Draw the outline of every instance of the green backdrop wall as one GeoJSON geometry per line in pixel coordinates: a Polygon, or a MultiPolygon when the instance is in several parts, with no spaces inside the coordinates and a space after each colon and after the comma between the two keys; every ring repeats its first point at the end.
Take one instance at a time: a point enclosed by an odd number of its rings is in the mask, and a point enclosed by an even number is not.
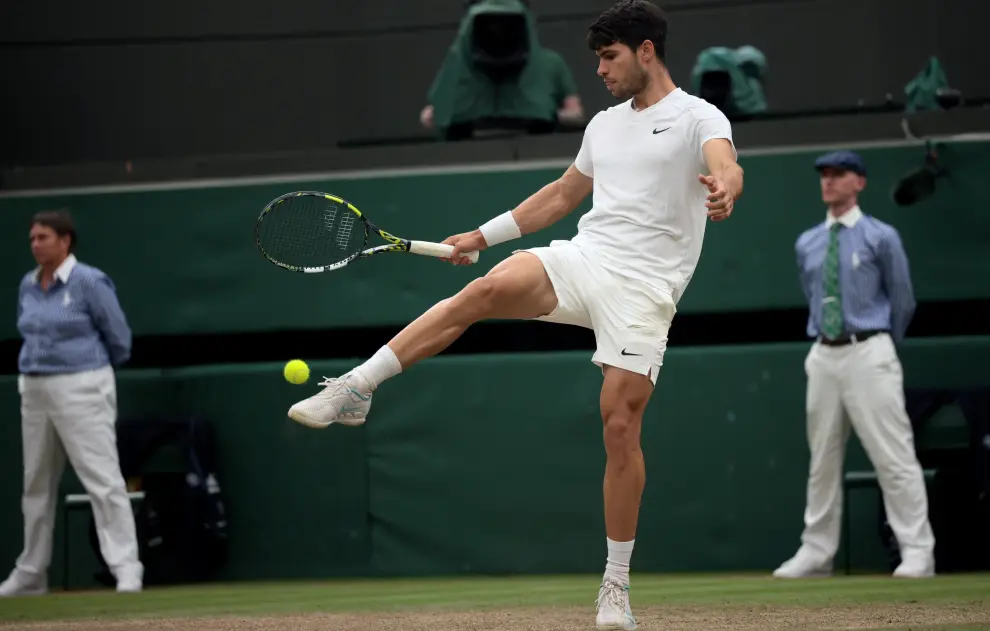
{"type": "MultiPolygon", "coordinates": [[[[578,216],[590,207],[590,200],[575,214],[542,233],[485,253],[477,266],[455,268],[424,257],[377,256],[339,272],[315,276],[289,273],[267,263],[255,249],[252,230],[257,213],[271,199],[290,190],[327,190],[345,196],[387,230],[413,238],[437,240],[474,227],[515,204],[561,173],[563,168],[345,178],[302,182],[36,197],[0,197],[0,248],[4,253],[0,284],[11,292],[22,275],[33,266],[27,246],[27,223],[33,210],[68,206],[78,219],[81,259],[104,269],[116,281],[123,304],[137,335],[256,331],[404,323],[510,254],[512,248],[573,236],[578,216]]],[[[793,244],[800,232],[824,218],[812,164],[816,151],[747,155],[740,159],[746,173],[746,193],[731,221],[708,225],[707,242],[698,271],[680,306],[680,312],[715,312],[801,306],[803,302],[796,275],[793,244]]],[[[932,199],[909,209],[894,208],[889,192],[898,177],[921,164],[922,150],[913,146],[861,150],[871,172],[862,208],[899,227],[910,257],[918,296],[920,300],[990,297],[990,257],[986,256],[990,227],[990,194],[982,183],[990,165],[990,142],[955,142],[941,148],[940,160],[951,172],[932,199]]],[[[0,340],[17,336],[12,316],[0,321],[0,340]]]]}
{"type": "MultiPolygon", "coordinates": [[[[598,403],[601,375],[586,352],[549,354],[439,357],[426,361],[383,385],[377,392],[369,421],[361,428],[332,427],[321,432],[296,425],[284,416],[290,404],[314,391],[316,385],[291,386],[282,379],[279,365],[233,365],[163,371],[121,371],[119,378],[121,415],[196,411],[217,425],[221,460],[220,473],[230,516],[231,558],[225,578],[248,578],[520,572],[600,572],[605,554],[600,490],[604,461],[598,403]]],[[[804,343],[761,346],[671,349],[645,420],[643,440],[647,464],[647,481],[634,564],[637,571],[770,570],[795,550],[801,529],[807,461],[804,427],[804,343]]],[[[990,337],[907,341],[902,351],[907,386],[964,386],[990,383],[990,337]]],[[[14,377],[0,379],[0,569],[12,564],[20,548],[20,427],[14,377]]],[[[854,559],[858,567],[882,568],[884,555],[876,536],[877,493],[863,490],[854,497],[854,559]]],[[[85,583],[95,561],[85,537],[85,520],[77,517],[72,531],[74,584],[85,583]]],[[[314,376],[338,374],[350,368],[349,362],[313,362],[314,376]]],[[[859,468],[867,463],[854,438],[846,465],[859,468]]],[[[64,488],[77,489],[79,483],[69,476],[64,488]]],[[[60,523],[57,550],[65,533],[60,523]]]]}

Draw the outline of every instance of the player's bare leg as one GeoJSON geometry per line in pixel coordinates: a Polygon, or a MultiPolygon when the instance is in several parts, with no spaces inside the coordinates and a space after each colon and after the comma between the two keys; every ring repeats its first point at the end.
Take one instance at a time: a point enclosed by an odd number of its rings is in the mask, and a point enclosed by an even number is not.
{"type": "Polygon", "coordinates": [[[600,400],[607,460],[603,488],[608,557],[599,597],[597,624],[599,628],[635,629],[636,625],[629,603],[629,566],[632,553],[642,495],[645,484],[645,466],[640,440],[643,415],[653,390],[653,384],[649,377],[611,366],[606,366],[600,400]]]}
{"type": "Polygon", "coordinates": [[[606,366],[600,404],[604,428],[604,441],[607,458],[604,486],[606,533],[611,540],[621,542],[632,541],[635,536],[642,492],[645,484],[645,465],[640,442],[642,417],[653,390],[653,385],[649,377],[611,366],[606,366]]]}
{"type": "Polygon", "coordinates": [[[540,260],[533,254],[520,252],[498,264],[486,276],[474,280],[456,295],[439,302],[396,335],[388,344],[404,370],[423,359],[439,354],[461,336],[470,325],[485,319],[529,319],[550,313],[558,303],[551,282],[540,260]]]}
{"type": "Polygon", "coordinates": [[[531,319],[551,312],[558,302],[552,284],[539,258],[530,253],[520,252],[499,263],[483,277],[474,280],[455,295],[438,303],[411,323],[367,361],[342,377],[324,380],[322,391],[290,408],[288,416],[301,424],[321,429],[335,422],[345,425],[360,425],[365,421],[373,391],[384,381],[424,359],[440,353],[461,336],[470,325],[485,319],[531,319]]]}

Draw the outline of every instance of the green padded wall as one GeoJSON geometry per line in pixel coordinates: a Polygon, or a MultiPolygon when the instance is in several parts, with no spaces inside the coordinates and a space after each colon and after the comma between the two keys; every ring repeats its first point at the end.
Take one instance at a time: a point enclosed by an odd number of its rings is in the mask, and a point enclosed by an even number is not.
{"type": "MultiPolygon", "coordinates": [[[[20,506],[23,475],[20,405],[15,376],[2,376],[0,380],[0,517],[0,575],[6,575],[21,550],[23,542],[23,521],[20,506]]],[[[126,370],[117,372],[118,413],[122,416],[156,415],[166,411],[170,404],[170,392],[159,370],[126,370]]],[[[92,575],[99,567],[88,542],[88,511],[76,511],[70,516],[70,582],[75,586],[92,584],[92,575]]],[[[56,524],[54,536],[54,559],[49,580],[60,585],[63,578],[62,565],[66,524],[59,520],[56,524]]],[[[59,494],[84,492],[83,487],[68,463],[59,494]]]]}
{"type": "MultiPolygon", "coordinates": [[[[573,236],[578,216],[590,207],[590,199],[575,214],[545,231],[484,254],[478,266],[456,268],[420,257],[378,256],[337,273],[313,276],[288,273],[267,263],[255,249],[252,233],[255,217],[267,201],[289,190],[322,189],[344,195],[387,230],[413,238],[438,240],[468,229],[513,206],[564,170],[558,168],[343,179],[176,190],[82,194],[38,198],[0,197],[0,244],[9,253],[6,265],[0,267],[0,285],[12,288],[32,265],[27,246],[27,222],[32,211],[57,206],[71,207],[79,221],[81,258],[108,271],[118,285],[122,302],[137,335],[226,332],[403,324],[509,255],[512,249],[573,236]]],[[[803,306],[792,245],[800,232],[824,218],[812,163],[816,152],[803,151],[786,154],[745,155],[740,159],[746,173],[746,193],[730,222],[709,224],[706,247],[696,275],[679,309],[683,313],[803,306]]],[[[990,166],[990,142],[959,142],[942,147],[939,160],[952,171],[934,198],[909,209],[893,208],[889,192],[898,177],[921,164],[922,152],[918,146],[862,150],[872,174],[861,202],[865,210],[899,227],[907,246],[919,300],[990,297],[990,258],[985,256],[990,217],[983,210],[990,200],[981,179],[990,166]]],[[[12,317],[0,327],[0,339],[16,337],[12,317]]]]}
{"type": "MultiPolygon", "coordinates": [[[[122,414],[195,411],[216,422],[221,446],[221,474],[231,519],[231,562],[223,578],[238,579],[351,575],[601,571],[605,555],[600,483],[604,464],[598,404],[601,375],[584,352],[534,355],[450,356],[431,359],[390,380],[377,391],[370,420],[363,427],[314,430],[295,425],[284,416],[289,404],[315,391],[316,385],[290,386],[282,380],[279,364],[237,365],[120,375],[122,414]]],[[[643,437],[647,461],[647,482],[633,567],[637,571],[769,570],[795,551],[800,533],[807,462],[804,428],[804,344],[671,349],[654,398],[649,407],[643,437]]],[[[990,383],[990,337],[909,341],[902,350],[907,386],[962,386],[990,383]]],[[[0,430],[0,568],[9,567],[21,547],[19,426],[13,378],[0,379],[0,409],[6,418],[0,430]]],[[[863,490],[853,500],[854,561],[858,567],[883,568],[883,555],[876,534],[877,493],[863,490]]],[[[84,583],[95,565],[81,518],[73,529],[73,584],[84,583]]],[[[351,362],[313,362],[313,375],[335,376],[351,367],[351,362]]],[[[854,438],[846,463],[851,469],[867,464],[854,438]]]]}
{"type": "Polygon", "coordinates": [[[20,502],[23,480],[22,438],[20,415],[20,403],[15,377],[0,377],[0,448],[0,507],[0,575],[4,576],[20,552],[23,540],[23,523],[20,502]]]}
{"type": "MultiPolygon", "coordinates": [[[[377,392],[371,417],[367,425],[374,571],[386,574],[442,574],[456,572],[535,572],[600,571],[604,556],[601,481],[604,463],[598,407],[600,374],[583,352],[529,356],[443,357],[421,364],[387,383],[377,392]]],[[[807,465],[804,422],[804,344],[670,350],[642,432],[648,471],[636,555],[638,570],[769,569],[790,556],[799,543],[807,465]]],[[[909,342],[902,353],[908,386],[971,385],[990,382],[990,368],[979,360],[990,348],[990,338],[909,342]]],[[[876,538],[876,493],[861,491],[853,497],[855,563],[882,568],[883,555],[876,538]]],[[[857,468],[868,465],[855,439],[851,443],[846,465],[857,468]]],[[[351,429],[337,427],[326,433],[329,441],[345,436],[351,429]]]]}
{"type": "MultiPolygon", "coordinates": [[[[221,477],[230,523],[230,561],[225,575],[235,578],[311,577],[349,574],[364,571],[370,554],[367,521],[368,484],[364,428],[330,438],[322,433],[298,425],[286,417],[287,408],[310,391],[287,383],[282,377],[281,364],[219,366],[168,371],[167,379],[177,390],[176,410],[181,413],[195,413],[211,420],[216,425],[221,477]]],[[[313,365],[317,377],[321,370],[341,370],[342,365],[313,365]]]]}
{"type": "MultiPolygon", "coordinates": [[[[230,560],[225,576],[242,578],[325,576],[364,572],[370,555],[367,525],[367,482],[363,428],[329,442],[287,419],[284,412],[304,391],[283,381],[278,365],[234,365],[167,371],[122,371],[118,373],[119,411],[122,416],[196,413],[215,422],[221,461],[220,476],[231,524],[230,560]]],[[[0,377],[0,442],[0,573],[15,560],[23,542],[20,503],[22,468],[19,409],[15,377],[0,377]]],[[[93,585],[92,576],[98,565],[88,541],[87,510],[71,514],[70,576],[72,586],[93,585]]],[[[55,535],[55,558],[50,579],[60,585],[65,523],[58,522],[55,535]]],[[[82,492],[82,487],[68,466],[61,494],[82,492]]],[[[339,364],[323,369],[342,370],[339,364]]]]}
{"type": "MultiPolygon", "coordinates": [[[[452,356],[423,363],[383,385],[376,393],[368,428],[374,570],[386,574],[565,571],[578,571],[600,557],[602,452],[596,369],[583,354],[565,353],[552,355],[452,356]]],[[[335,428],[334,434],[343,435],[349,428],[335,428]]]]}

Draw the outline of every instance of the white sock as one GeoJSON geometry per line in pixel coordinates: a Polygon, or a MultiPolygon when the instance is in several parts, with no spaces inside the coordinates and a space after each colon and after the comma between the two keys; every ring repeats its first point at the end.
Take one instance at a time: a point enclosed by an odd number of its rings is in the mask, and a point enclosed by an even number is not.
{"type": "Polygon", "coordinates": [[[361,365],[354,369],[369,382],[371,390],[376,389],[384,381],[400,373],[402,369],[401,364],[392,350],[386,345],[380,348],[374,355],[361,365]]]}
{"type": "Polygon", "coordinates": [[[607,538],[607,548],[608,552],[605,575],[614,579],[624,586],[629,586],[629,572],[630,562],[635,540],[624,542],[617,542],[607,538]]]}

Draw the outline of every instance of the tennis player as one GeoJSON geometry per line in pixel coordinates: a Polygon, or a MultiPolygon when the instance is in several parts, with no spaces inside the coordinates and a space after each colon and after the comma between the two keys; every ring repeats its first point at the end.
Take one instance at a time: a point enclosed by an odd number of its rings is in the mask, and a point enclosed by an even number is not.
{"type": "Polygon", "coordinates": [[[364,363],[340,377],[323,381],[324,390],[290,407],[289,418],[317,429],[336,423],[355,427],[365,422],[374,391],[386,380],[449,347],[471,324],[486,319],[532,319],[582,326],[594,330],[598,347],[591,360],[604,371],[600,402],[607,459],[603,488],[607,543],[606,569],[599,592],[597,622],[599,628],[636,629],[629,603],[629,567],[646,473],[640,443],[641,420],[659,373],[673,316],[698,263],[707,222],[728,219],[743,189],[743,172],[737,164],[730,123],[717,108],[675,86],[665,66],[666,19],[660,9],[646,0],[622,0],[603,13],[589,29],[586,42],[599,56],[598,74],[620,103],[595,115],[588,125],[574,163],[563,174],[511,210],[472,231],[450,237],[444,242],[455,246],[450,262],[467,265],[463,252],[480,251],[548,227],[573,211],[592,192],[593,208],[580,219],[575,238],[517,252],[415,320],[364,363]]]}

